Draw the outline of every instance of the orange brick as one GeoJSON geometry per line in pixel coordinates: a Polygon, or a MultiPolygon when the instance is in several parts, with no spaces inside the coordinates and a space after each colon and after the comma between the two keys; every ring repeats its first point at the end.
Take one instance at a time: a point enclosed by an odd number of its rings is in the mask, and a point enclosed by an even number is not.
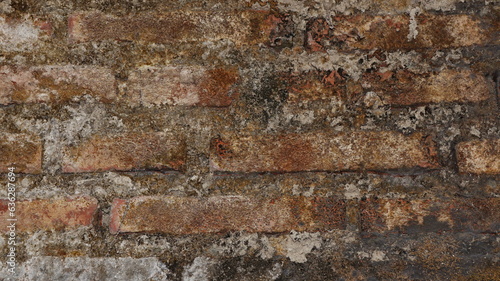
{"type": "Polygon", "coordinates": [[[0,200],[0,230],[7,231],[7,226],[13,222],[6,219],[13,218],[18,219],[15,221],[16,231],[31,232],[41,230],[58,230],[73,229],[82,226],[91,226],[94,214],[98,207],[98,203],[96,199],[91,197],[70,197],[72,198],[50,199],[27,200],[17,201],[15,207],[15,217],[10,216],[11,210],[9,204],[10,200],[0,200]]]}
{"type": "Polygon", "coordinates": [[[231,231],[264,232],[287,232],[291,230],[306,231],[323,231],[345,227],[345,205],[343,201],[330,198],[284,197],[273,199],[262,199],[240,196],[217,196],[205,198],[149,196],[150,197],[136,197],[128,200],[114,199],[112,207],[110,229],[111,233],[144,232],[173,234],[177,235],[207,233],[217,233],[231,231]]]}
{"type": "Polygon", "coordinates": [[[395,16],[370,16],[362,15],[336,18],[334,25],[332,40],[343,42],[352,48],[356,48],[369,50],[375,48],[394,51],[400,49],[405,50],[409,49],[430,48],[453,48],[477,45],[498,44],[498,38],[496,34],[498,27],[496,23],[490,23],[474,16],[468,15],[436,15],[424,14],[416,17],[417,28],[418,34],[409,38],[410,30],[410,17],[405,15],[395,16]]]}
{"type": "Polygon", "coordinates": [[[232,87],[238,78],[238,74],[236,70],[232,69],[207,69],[200,67],[156,67],[146,66],[133,71],[130,75],[128,80],[127,89],[128,101],[133,104],[152,105],[189,105],[212,106],[228,106],[237,95],[232,91],[232,87]]]}
{"type": "Polygon", "coordinates": [[[14,173],[32,173],[37,174],[42,172],[42,142],[37,136],[25,134],[14,134],[2,133],[2,137],[0,139],[0,173],[5,173],[9,172],[8,167],[15,167],[14,173]]]}
{"type": "Polygon", "coordinates": [[[186,151],[185,140],[179,136],[171,136],[161,133],[154,133],[142,134],[130,133],[116,136],[95,136],[90,139],[83,142],[75,147],[67,147],[64,149],[63,172],[69,173],[82,172],[96,172],[114,170],[118,171],[141,170],[182,170],[186,159],[186,151]]]}
{"type": "Polygon", "coordinates": [[[495,174],[500,174],[500,139],[494,139],[490,140],[477,140],[459,143],[456,147],[456,153],[459,171],[461,173],[486,174],[494,175],[495,174]]]}
{"type": "Polygon", "coordinates": [[[75,13],[69,17],[69,34],[71,42],[81,42],[106,40],[137,41],[160,43],[177,43],[227,39],[232,41],[237,45],[267,43],[271,32],[275,27],[276,23],[269,19],[269,13],[261,11],[221,12],[187,11],[155,13],[143,13],[121,17],[95,12],[87,12],[75,13]]]}
{"type": "Polygon", "coordinates": [[[38,66],[40,67],[6,66],[0,67],[0,104],[47,102],[53,103],[69,101],[87,94],[92,96],[101,101],[106,102],[112,101],[116,99],[115,78],[110,69],[94,66],[85,66],[65,65],[63,66],[38,66]]]}
{"type": "Polygon", "coordinates": [[[241,172],[287,172],[310,171],[351,171],[372,170],[376,171],[403,170],[418,168],[437,168],[435,148],[433,142],[420,134],[415,134],[407,136],[391,131],[373,132],[356,131],[349,133],[330,134],[322,132],[298,134],[244,136],[225,138],[217,138],[212,141],[211,166],[214,171],[241,172]]]}
{"type": "Polygon", "coordinates": [[[467,231],[491,233],[500,231],[500,198],[491,198],[487,199],[459,199],[436,201],[438,200],[414,200],[392,199],[370,199],[360,202],[360,210],[362,226],[362,230],[366,232],[387,233],[393,232],[404,233],[429,232],[456,231],[455,232],[467,231]]]}

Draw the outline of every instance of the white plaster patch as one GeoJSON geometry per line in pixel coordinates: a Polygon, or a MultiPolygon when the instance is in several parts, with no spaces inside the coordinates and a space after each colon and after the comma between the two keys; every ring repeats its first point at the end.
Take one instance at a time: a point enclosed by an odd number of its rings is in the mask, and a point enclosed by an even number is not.
{"type": "Polygon", "coordinates": [[[345,189],[344,195],[346,199],[350,199],[359,198],[361,195],[360,190],[356,185],[352,184],[347,184],[344,189],[345,189]]]}
{"type": "Polygon", "coordinates": [[[209,275],[209,269],[215,262],[209,258],[205,257],[198,257],[194,259],[191,265],[185,267],[182,276],[182,281],[208,281],[210,276],[209,275]]]}
{"type": "Polygon", "coordinates": [[[378,262],[382,261],[386,259],[386,255],[383,251],[377,250],[376,250],[372,252],[371,257],[371,261],[378,262]]]}
{"type": "Polygon", "coordinates": [[[21,51],[31,49],[37,41],[39,37],[39,29],[34,26],[32,21],[26,19],[25,21],[17,23],[7,23],[4,17],[0,17],[0,49],[7,51],[21,51]]]}
{"type": "Polygon", "coordinates": [[[139,258],[137,259],[128,257],[120,258],[100,258],[78,257],[71,257],[63,258],[42,256],[44,257],[33,257],[20,266],[18,280],[29,281],[61,281],[66,280],[83,281],[91,280],[114,281],[122,280],[139,281],[145,280],[160,281],[167,281],[169,271],[164,264],[160,262],[157,258],[139,258]]]}
{"type": "Polygon", "coordinates": [[[409,14],[410,14],[409,33],[407,37],[409,42],[410,41],[415,40],[417,36],[419,32],[418,32],[417,28],[418,24],[416,19],[416,15],[418,15],[421,11],[419,7],[417,7],[415,8],[410,9],[409,14]]]}
{"type": "Polygon", "coordinates": [[[309,233],[305,232],[301,233],[294,231],[292,231],[288,238],[285,242],[286,255],[292,262],[303,263],[307,261],[306,255],[310,253],[314,248],[319,249],[321,246],[323,241],[319,233],[309,233]]]}

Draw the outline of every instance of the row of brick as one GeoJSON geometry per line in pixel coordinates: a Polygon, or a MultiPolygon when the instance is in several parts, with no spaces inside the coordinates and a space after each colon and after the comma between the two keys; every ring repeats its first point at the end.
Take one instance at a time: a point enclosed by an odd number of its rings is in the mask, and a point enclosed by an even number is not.
{"type": "MultiPolygon", "coordinates": [[[[211,140],[210,161],[211,170],[215,172],[232,172],[245,173],[319,171],[410,171],[414,169],[439,169],[440,165],[437,160],[436,146],[431,137],[416,133],[408,136],[392,131],[356,131],[348,133],[329,133],[323,132],[296,134],[218,137],[211,140]]],[[[62,147],[63,155],[62,172],[67,173],[145,170],[184,170],[187,156],[187,148],[186,139],[180,135],[171,135],[163,133],[129,133],[115,136],[95,136],[73,147],[62,147]]],[[[18,173],[42,173],[42,141],[37,137],[25,134],[5,134],[5,138],[0,139],[0,172],[6,172],[9,166],[15,166],[18,173]]],[[[466,141],[455,145],[459,173],[487,174],[491,175],[500,174],[500,139],[466,141]]]]}
{"type": "MultiPolygon", "coordinates": [[[[208,233],[219,233],[234,231],[277,233],[292,231],[326,231],[346,228],[347,222],[346,201],[327,197],[313,197],[291,196],[268,199],[240,196],[215,196],[206,198],[192,197],[145,196],[128,199],[115,199],[112,203],[109,227],[111,233],[132,233],[136,232],[159,233],[178,235],[208,233]]],[[[384,234],[392,233],[435,232],[450,231],[459,232],[468,231],[486,233],[498,233],[500,229],[500,198],[476,199],[463,199],[433,200],[371,199],[357,201],[359,210],[354,221],[358,221],[363,232],[384,234]]],[[[41,230],[64,230],[93,225],[99,207],[96,198],[81,196],[56,199],[25,200],[17,202],[15,211],[16,229],[22,232],[31,232],[41,230]]],[[[8,200],[0,200],[0,229],[7,229],[11,212],[8,200]]]]}
{"type": "MultiPolygon", "coordinates": [[[[117,81],[111,69],[94,66],[86,66],[64,65],[60,66],[15,67],[11,66],[0,67],[0,105],[43,102],[60,103],[80,98],[85,95],[90,95],[104,103],[123,101],[131,105],[161,105],[210,106],[215,107],[228,106],[238,97],[237,88],[240,73],[235,68],[206,68],[198,66],[167,66],[163,67],[143,66],[131,72],[121,92],[118,94],[117,81]]],[[[286,87],[289,103],[308,102],[319,100],[329,100],[333,97],[344,97],[353,92],[374,92],[380,97],[383,103],[395,106],[448,102],[468,103],[485,101],[493,97],[494,85],[481,74],[470,70],[446,70],[436,73],[418,74],[403,70],[394,72],[390,71],[382,73],[367,73],[358,81],[349,81],[336,71],[325,72],[283,73],[277,75],[286,87]]]]}
{"type": "Polygon", "coordinates": [[[201,67],[165,67],[161,68],[145,66],[137,69],[129,75],[125,92],[121,94],[125,97],[120,97],[117,92],[117,82],[114,75],[110,69],[96,66],[85,66],[65,65],[61,66],[16,67],[8,66],[0,67],[0,104],[35,103],[39,102],[60,103],[78,99],[85,95],[90,95],[102,102],[107,103],[118,101],[122,98],[131,105],[160,105],[164,104],[173,105],[229,106],[236,95],[232,90],[233,86],[239,78],[237,71],[233,69],[208,69],[201,67]]]}
{"type": "MultiPolygon", "coordinates": [[[[231,40],[236,46],[247,45],[271,44],[281,37],[299,36],[294,23],[287,15],[273,15],[266,11],[254,10],[225,12],[221,11],[184,11],[157,13],[139,13],[131,15],[119,16],[97,12],[76,12],[68,17],[68,35],[70,43],[94,42],[108,40],[174,44],[212,40],[231,40]]],[[[326,19],[314,18],[308,22],[304,38],[305,46],[312,51],[320,51],[329,45],[342,44],[349,47],[367,50],[378,48],[386,50],[430,48],[453,48],[466,46],[498,44],[497,34],[499,27],[497,21],[472,15],[443,15],[423,14],[413,18],[406,15],[380,16],[363,15],[340,17],[334,17],[332,23],[327,23],[326,19]],[[416,32],[410,29],[416,24],[416,32]]],[[[28,44],[37,39],[39,35],[52,35],[51,22],[20,20],[1,18],[7,29],[15,30],[18,25],[30,29],[33,36],[26,38],[28,44]]],[[[13,38],[7,31],[0,39],[12,45],[19,43],[19,39],[13,38]]]]}

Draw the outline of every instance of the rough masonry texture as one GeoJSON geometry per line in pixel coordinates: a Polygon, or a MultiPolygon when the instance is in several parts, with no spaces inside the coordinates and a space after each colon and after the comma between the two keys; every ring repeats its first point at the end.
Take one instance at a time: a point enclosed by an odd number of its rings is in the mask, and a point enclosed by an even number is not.
{"type": "Polygon", "coordinates": [[[500,2],[481,0],[307,0],[147,0],[59,0],[55,1],[0,0],[0,280],[197,280],[500,280],[500,2]]]}

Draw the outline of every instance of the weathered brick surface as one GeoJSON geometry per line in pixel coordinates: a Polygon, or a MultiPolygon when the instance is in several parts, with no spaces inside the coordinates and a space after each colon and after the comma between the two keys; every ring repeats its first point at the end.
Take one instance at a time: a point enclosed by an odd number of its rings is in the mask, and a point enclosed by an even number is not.
{"type": "Polygon", "coordinates": [[[41,173],[42,169],[42,143],[39,137],[33,135],[23,134],[0,133],[0,173],[5,173],[9,172],[8,167],[15,167],[14,173],[41,173]]]}
{"type": "Polygon", "coordinates": [[[236,94],[231,91],[233,84],[238,80],[238,75],[237,70],[225,69],[206,69],[202,67],[161,67],[144,66],[132,72],[129,77],[127,87],[128,100],[133,104],[152,105],[189,105],[212,106],[229,106],[236,94]]]}
{"type": "Polygon", "coordinates": [[[402,170],[416,168],[437,168],[435,150],[432,140],[419,134],[408,136],[393,132],[359,132],[332,134],[323,132],[300,134],[245,136],[229,139],[219,138],[212,140],[211,168],[216,171],[239,172],[279,172],[312,171],[397,170],[402,170]]]}
{"type": "Polygon", "coordinates": [[[500,198],[480,199],[470,199],[436,200],[374,199],[370,199],[360,202],[360,213],[362,230],[366,232],[386,233],[395,232],[411,233],[428,232],[457,231],[464,231],[483,232],[487,233],[500,231],[500,198]]]}
{"type": "Polygon", "coordinates": [[[0,16],[0,50],[9,52],[18,51],[25,51],[30,49],[37,43],[39,39],[46,38],[52,34],[53,28],[51,23],[43,20],[33,19],[27,16],[21,19],[17,18],[12,18],[0,16]]]}
{"type": "Polygon", "coordinates": [[[456,147],[456,155],[458,164],[459,172],[462,173],[485,174],[500,174],[500,139],[493,139],[491,140],[476,140],[459,143],[456,147]]]}
{"type": "Polygon", "coordinates": [[[282,79],[288,84],[288,102],[295,103],[320,100],[325,101],[329,100],[333,97],[344,99],[351,93],[355,93],[360,88],[366,92],[371,91],[377,94],[383,103],[397,106],[401,106],[447,102],[456,102],[465,103],[480,102],[491,98],[494,86],[482,75],[469,70],[445,70],[434,73],[417,74],[404,70],[394,72],[390,71],[385,72],[365,73],[359,81],[354,82],[337,71],[324,72],[314,72],[283,74],[282,79]]]}
{"type": "Polygon", "coordinates": [[[132,41],[140,41],[158,43],[177,43],[227,39],[238,45],[247,44],[267,43],[276,23],[269,19],[269,13],[261,11],[223,12],[182,11],[180,12],[152,13],[144,13],[121,17],[95,12],[87,12],[75,13],[69,17],[69,36],[71,42],[79,42],[109,40],[132,41]]]}
{"type": "Polygon", "coordinates": [[[377,48],[387,50],[402,50],[426,48],[452,48],[477,45],[498,44],[498,38],[496,34],[498,27],[496,23],[492,23],[482,22],[480,18],[468,15],[438,15],[424,14],[415,17],[416,24],[415,28],[418,33],[410,31],[411,25],[411,18],[408,16],[373,16],[361,15],[336,18],[332,33],[334,35],[328,38],[332,43],[341,44],[345,44],[352,48],[366,49],[367,50],[377,48]]]}
{"type": "Polygon", "coordinates": [[[117,171],[140,170],[182,170],[186,159],[186,149],[185,140],[180,136],[167,135],[163,133],[144,133],[142,134],[132,133],[114,136],[95,136],[81,143],[75,147],[66,147],[64,150],[63,166],[62,171],[66,173],[87,172],[95,172],[113,170],[117,171]]]}
{"type": "Polygon", "coordinates": [[[5,279],[10,261],[16,262],[17,280],[424,280],[500,280],[499,146],[500,79],[498,47],[500,42],[500,7],[495,1],[473,0],[317,0],[299,1],[293,0],[85,1],[65,0],[49,1],[0,0],[0,132],[0,152],[0,229],[8,232],[9,200],[8,180],[16,184],[17,248],[0,239],[4,246],[0,260],[0,279],[5,279]],[[6,174],[12,165],[16,168],[15,181],[6,174]]]}
{"type": "MultiPolygon", "coordinates": [[[[80,196],[82,197],[71,197],[56,199],[47,199],[27,200],[17,201],[15,207],[15,220],[16,231],[31,232],[41,230],[56,230],[73,229],[82,226],[90,226],[98,206],[96,198],[80,196]]],[[[0,200],[0,216],[2,219],[0,223],[0,228],[3,231],[8,231],[7,226],[13,222],[6,219],[12,218],[9,204],[10,200],[0,200]]]]}
{"type": "Polygon", "coordinates": [[[6,66],[0,67],[0,104],[47,102],[53,103],[70,101],[87,94],[92,96],[100,101],[109,102],[116,99],[115,79],[113,74],[110,69],[94,66],[80,66],[68,65],[58,66],[55,65],[51,66],[40,66],[36,67],[16,66],[6,66]]]}
{"type": "Polygon", "coordinates": [[[110,229],[112,233],[133,232],[141,232],[164,233],[180,235],[184,234],[213,233],[233,231],[262,232],[286,232],[291,230],[310,231],[340,229],[344,227],[345,215],[345,206],[343,201],[329,198],[284,197],[273,199],[262,199],[240,196],[216,196],[207,198],[177,197],[136,197],[128,200],[120,199],[114,199],[112,207],[110,229]]]}
{"type": "Polygon", "coordinates": [[[367,90],[373,91],[379,95],[385,103],[395,105],[407,105],[446,102],[478,102],[486,100],[492,96],[491,94],[493,89],[492,85],[487,81],[485,77],[469,70],[455,71],[457,70],[444,70],[444,71],[422,75],[415,74],[407,71],[389,72],[365,75],[363,82],[363,87],[367,90]]]}

